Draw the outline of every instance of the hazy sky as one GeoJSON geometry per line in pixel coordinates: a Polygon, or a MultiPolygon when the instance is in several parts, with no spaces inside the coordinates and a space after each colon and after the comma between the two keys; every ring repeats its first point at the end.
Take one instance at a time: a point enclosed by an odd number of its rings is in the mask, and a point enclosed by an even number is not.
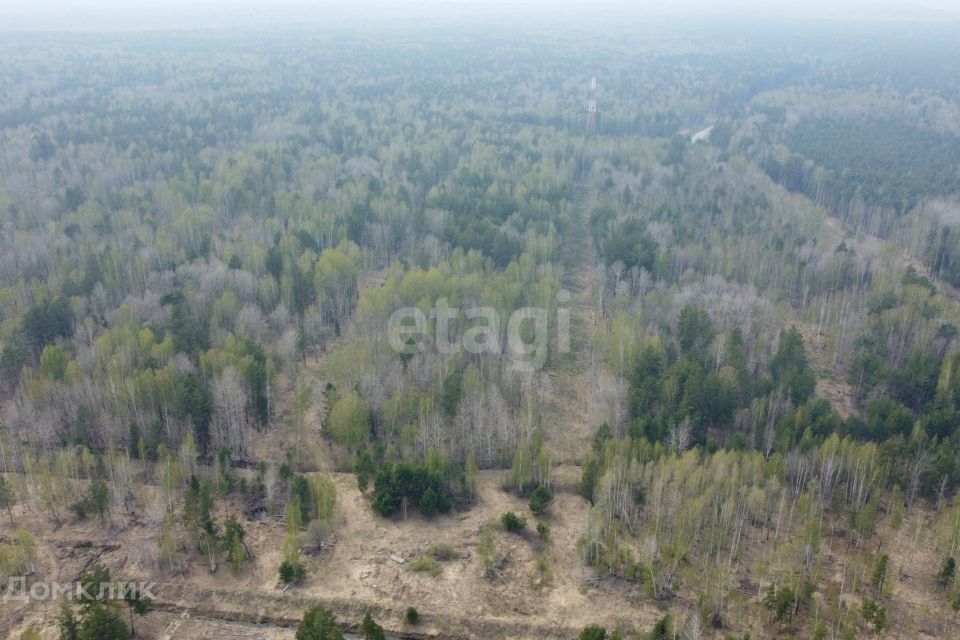
{"type": "Polygon", "coordinates": [[[638,19],[667,16],[710,15],[742,16],[747,15],[834,19],[913,20],[960,18],[960,2],[956,0],[668,0],[633,0],[596,0],[589,2],[570,0],[520,0],[485,2],[474,0],[404,0],[397,2],[382,0],[353,0],[308,2],[304,0],[76,0],[0,0],[0,30],[39,30],[104,31],[229,27],[291,24],[339,24],[388,23],[396,18],[423,17],[440,20],[482,16],[496,20],[549,18],[554,19],[586,17],[628,13],[638,19]]]}

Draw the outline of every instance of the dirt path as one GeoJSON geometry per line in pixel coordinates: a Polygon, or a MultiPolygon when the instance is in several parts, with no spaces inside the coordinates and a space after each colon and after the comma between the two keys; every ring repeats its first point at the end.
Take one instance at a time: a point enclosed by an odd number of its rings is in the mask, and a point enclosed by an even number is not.
{"type": "Polygon", "coordinates": [[[594,205],[595,194],[584,187],[578,187],[575,217],[564,239],[562,257],[565,268],[562,286],[570,298],[566,305],[570,312],[570,353],[560,357],[547,372],[550,384],[549,392],[545,394],[544,423],[551,449],[560,462],[567,464],[579,464],[580,457],[588,448],[588,442],[602,419],[602,409],[599,405],[597,390],[597,363],[593,340],[600,313],[594,281],[595,253],[587,219],[594,205]]]}

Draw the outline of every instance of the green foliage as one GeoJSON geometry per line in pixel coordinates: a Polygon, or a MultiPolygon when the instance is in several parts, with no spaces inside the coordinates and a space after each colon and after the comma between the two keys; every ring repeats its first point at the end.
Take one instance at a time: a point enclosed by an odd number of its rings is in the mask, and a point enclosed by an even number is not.
{"type": "Polygon", "coordinates": [[[374,621],[374,620],[369,612],[367,612],[364,617],[359,629],[361,637],[365,640],[385,640],[386,636],[383,627],[374,621]]]}
{"type": "Polygon", "coordinates": [[[442,569],[440,565],[434,557],[428,555],[426,556],[422,556],[412,561],[409,566],[412,571],[427,573],[432,576],[435,577],[441,573],[442,569]]]}
{"type": "Polygon", "coordinates": [[[671,628],[672,624],[672,619],[670,615],[666,615],[656,622],[650,633],[650,640],[669,640],[672,636],[671,628]]]}
{"type": "Polygon", "coordinates": [[[83,573],[80,577],[79,582],[82,588],[80,590],[79,602],[85,607],[96,602],[103,601],[110,592],[101,591],[101,585],[106,585],[112,583],[112,579],[110,571],[105,565],[98,563],[83,573]]]}
{"type": "MultiPolygon", "coordinates": [[[[932,275],[944,279],[955,287],[960,285],[960,229],[956,226],[944,226],[938,231],[931,231],[924,257],[932,275]]],[[[956,327],[950,324],[951,330],[948,326],[947,331],[956,334],[956,327]]]]}
{"type": "Polygon", "coordinates": [[[434,517],[438,510],[438,503],[439,499],[437,494],[432,487],[428,487],[421,496],[419,502],[419,509],[421,514],[428,518],[434,517]]]}
{"type": "Polygon", "coordinates": [[[953,582],[956,572],[956,561],[952,556],[948,556],[944,560],[937,574],[937,582],[942,586],[947,586],[953,582]]]}
{"type": "Polygon", "coordinates": [[[485,576],[492,577],[494,572],[494,558],[496,551],[495,543],[492,530],[490,526],[486,526],[482,528],[478,537],[477,548],[477,555],[485,576]]]}
{"type": "Polygon", "coordinates": [[[333,613],[320,605],[314,605],[307,610],[297,628],[295,635],[296,640],[344,640],[344,636],[340,628],[336,625],[333,613]]]}
{"type": "Polygon", "coordinates": [[[352,393],[339,399],[330,412],[328,420],[330,431],[335,440],[353,452],[357,452],[365,446],[370,436],[370,414],[365,404],[358,394],[352,393]]]}
{"type": "Polygon", "coordinates": [[[223,545],[227,552],[228,561],[234,574],[239,573],[243,566],[245,560],[250,556],[244,540],[245,536],[245,532],[241,524],[231,515],[226,520],[224,524],[223,545]]]}
{"type": "Polygon", "coordinates": [[[546,487],[541,485],[536,488],[531,495],[529,501],[529,507],[532,513],[539,516],[546,512],[554,500],[554,494],[546,487]]]}
{"type": "MultiPolygon", "coordinates": [[[[131,636],[131,631],[126,624],[120,611],[123,603],[109,600],[112,591],[107,585],[113,584],[110,572],[103,564],[96,564],[80,577],[79,601],[80,605],[79,614],[75,612],[65,603],[58,619],[61,640],[128,640],[131,636]]],[[[131,609],[131,613],[146,613],[150,604],[148,599],[141,599],[138,594],[125,594],[125,600],[131,609]]]]}
{"type": "Polygon", "coordinates": [[[811,635],[811,640],[826,640],[828,635],[828,629],[825,622],[821,621],[818,621],[811,635]]]}
{"type": "Polygon", "coordinates": [[[876,597],[880,597],[882,593],[887,574],[889,559],[888,554],[882,554],[877,560],[871,573],[870,582],[874,585],[876,597]]]}
{"type": "Polygon", "coordinates": [[[503,514],[501,518],[501,523],[506,531],[519,534],[526,530],[526,520],[523,516],[519,516],[511,511],[503,514]]]}
{"type": "Polygon", "coordinates": [[[198,375],[190,373],[184,376],[178,381],[174,398],[174,405],[176,413],[182,418],[189,419],[192,425],[194,438],[202,456],[207,456],[211,443],[210,427],[212,416],[212,403],[209,391],[205,382],[198,375]]]}
{"type": "Polygon", "coordinates": [[[887,628],[888,624],[887,613],[886,608],[871,600],[865,600],[862,604],[861,609],[861,613],[865,621],[872,626],[877,634],[887,628]]]}
{"type": "Polygon", "coordinates": [[[81,613],[78,636],[79,640],[128,640],[131,636],[131,632],[117,608],[109,604],[93,603],[81,613]]]}
{"type": "Polygon", "coordinates": [[[123,599],[127,606],[130,612],[131,626],[131,635],[136,636],[136,631],[133,625],[133,614],[144,616],[152,609],[152,598],[145,597],[137,584],[130,584],[125,587],[123,594],[123,599]]]}
{"type": "Polygon", "coordinates": [[[441,470],[431,470],[425,465],[399,462],[386,464],[378,472],[375,479],[372,506],[375,511],[386,518],[406,509],[408,504],[425,507],[429,510],[423,514],[428,517],[436,513],[447,513],[451,507],[450,496],[447,481],[441,470]]]}
{"type": "Polygon", "coordinates": [[[539,537],[545,540],[549,540],[551,530],[549,526],[545,523],[541,522],[537,524],[536,530],[539,537]]]}
{"type": "Polygon", "coordinates": [[[813,372],[809,368],[802,337],[795,327],[791,327],[781,336],[777,352],[770,364],[770,369],[774,382],[784,389],[795,404],[801,404],[813,393],[816,382],[813,372]]]}
{"type": "Polygon", "coordinates": [[[309,477],[298,475],[292,476],[290,480],[290,501],[297,506],[300,512],[300,520],[301,526],[305,526],[315,519],[327,524],[331,523],[336,503],[336,486],[328,474],[319,474],[309,477]]]}
{"type": "Polygon", "coordinates": [[[772,583],[765,594],[763,600],[763,604],[771,613],[774,620],[781,625],[785,621],[792,618],[797,594],[792,588],[785,586],[778,589],[772,583]]]}
{"type": "Polygon", "coordinates": [[[459,369],[455,369],[443,379],[441,387],[439,401],[442,408],[448,417],[452,417],[456,415],[457,410],[463,392],[462,385],[462,374],[459,369]]]}
{"type": "Polygon", "coordinates": [[[16,495],[14,489],[4,475],[0,475],[0,510],[6,510],[12,526],[14,524],[12,512],[12,508],[16,503],[16,495]]]}
{"type": "Polygon", "coordinates": [[[109,508],[109,488],[104,479],[98,477],[90,481],[86,495],[79,500],[70,505],[70,510],[80,519],[85,519],[89,513],[97,513],[102,521],[109,508]]]}
{"type": "Polygon", "coordinates": [[[269,417],[269,410],[268,387],[270,379],[270,368],[264,348],[249,338],[236,339],[231,336],[225,340],[224,351],[241,375],[249,394],[250,412],[256,424],[261,427],[267,424],[269,417]]]}
{"type": "Polygon", "coordinates": [[[67,366],[70,360],[69,356],[59,347],[52,345],[46,345],[40,357],[40,374],[51,380],[62,381],[66,372],[67,366]]]}
{"type": "Polygon", "coordinates": [[[166,328],[173,340],[174,347],[177,351],[193,356],[199,352],[208,349],[210,345],[209,334],[209,328],[205,321],[188,306],[187,299],[181,291],[165,295],[160,302],[170,307],[166,328]]]}
{"type": "MultiPolygon", "coordinates": [[[[949,193],[955,178],[950,169],[960,164],[960,143],[955,136],[943,134],[898,120],[871,117],[854,120],[849,118],[826,118],[808,119],[793,127],[787,139],[787,144],[798,153],[827,168],[821,179],[824,183],[821,187],[840,208],[856,196],[904,214],[923,196],[949,193]]],[[[815,188],[803,169],[794,170],[787,164],[776,172],[774,179],[780,178],[789,189],[806,192],[815,188]]]]}
{"type": "Polygon", "coordinates": [[[595,624],[591,624],[582,630],[578,637],[579,640],[606,640],[608,636],[606,629],[603,627],[595,624]]]}
{"type": "Polygon", "coordinates": [[[645,226],[642,222],[633,220],[616,229],[611,229],[603,244],[602,254],[605,262],[608,266],[618,262],[622,263],[626,271],[635,267],[640,267],[648,271],[653,271],[659,247],[656,241],[646,230],[645,226]]]}
{"type": "Polygon", "coordinates": [[[600,465],[596,459],[591,457],[582,467],[581,479],[579,485],[579,491],[582,496],[592,504],[594,500],[594,493],[599,477],[600,465]]]}
{"type": "Polygon", "coordinates": [[[301,561],[293,562],[284,560],[279,567],[279,578],[282,583],[287,584],[300,584],[306,579],[306,567],[301,561]]]}
{"type": "Polygon", "coordinates": [[[33,572],[37,557],[37,544],[32,535],[24,529],[18,529],[8,538],[0,544],[0,581],[7,582],[11,576],[26,576],[33,572]]]}
{"type": "Polygon", "coordinates": [[[450,561],[456,558],[457,556],[456,550],[449,544],[434,544],[427,551],[428,555],[439,561],[450,561]]]}
{"type": "Polygon", "coordinates": [[[420,619],[420,615],[416,608],[412,607],[408,607],[405,612],[404,616],[404,620],[406,624],[411,625],[416,625],[420,619]]]}
{"type": "Polygon", "coordinates": [[[541,553],[534,556],[533,568],[531,574],[531,585],[535,588],[544,588],[552,586],[554,577],[553,567],[549,556],[541,553]]]}
{"type": "Polygon", "coordinates": [[[71,609],[67,603],[63,603],[57,621],[59,632],[59,640],[80,640],[80,629],[79,631],[80,622],[75,612],[71,609]]]}
{"type": "Polygon", "coordinates": [[[12,388],[20,378],[21,370],[29,363],[31,356],[30,351],[31,347],[25,332],[19,331],[8,337],[0,351],[0,383],[5,391],[12,388]]]}
{"type": "Polygon", "coordinates": [[[60,297],[52,301],[46,300],[28,309],[23,317],[22,326],[24,335],[34,354],[37,358],[46,346],[58,338],[69,337],[73,330],[73,313],[66,298],[60,297]]]}
{"type": "Polygon", "coordinates": [[[375,474],[377,467],[374,460],[369,451],[365,449],[357,454],[354,460],[354,465],[353,470],[357,480],[358,488],[361,493],[365,493],[369,485],[370,478],[375,474]]]}
{"type": "Polygon", "coordinates": [[[708,314],[701,308],[688,305],[681,310],[678,321],[678,339],[680,347],[683,353],[692,355],[696,357],[702,357],[714,336],[715,331],[708,314]]]}

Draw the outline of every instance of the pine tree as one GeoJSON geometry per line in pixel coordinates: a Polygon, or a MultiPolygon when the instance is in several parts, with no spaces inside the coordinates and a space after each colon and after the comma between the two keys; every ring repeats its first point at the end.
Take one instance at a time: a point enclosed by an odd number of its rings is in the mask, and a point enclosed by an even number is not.
{"type": "Polygon", "coordinates": [[[124,594],[124,598],[129,610],[131,635],[136,635],[134,624],[134,614],[142,616],[146,615],[150,611],[152,604],[152,600],[148,597],[144,597],[139,588],[130,584],[124,594]]]}
{"type": "Polygon", "coordinates": [[[368,611],[365,615],[360,627],[360,633],[364,640],[385,640],[386,636],[383,627],[375,622],[368,611]]]}
{"type": "Polygon", "coordinates": [[[79,640],[129,640],[131,633],[118,610],[111,604],[93,603],[82,615],[82,620],[79,627],[79,640]]]}
{"type": "Polygon", "coordinates": [[[887,570],[889,559],[888,555],[884,554],[878,559],[871,576],[871,582],[875,588],[875,597],[879,598],[882,592],[887,573],[887,570]]]}
{"type": "Polygon", "coordinates": [[[333,613],[319,605],[315,605],[306,611],[302,620],[298,626],[295,636],[296,640],[344,640],[344,636],[340,628],[336,626],[333,613]]]}
{"type": "Polygon", "coordinates": [[[419,509],[422,515],[428,518],[433,517],[437,512],[437,506],[438,498],[436,493],[433,489],[428,487],[421,497],[419,503],[419,509]]]}
{"type": "Polygon", "coordinates": [[[541,515],[546,512],[549,507],[553,502],[554,498],[553,493],[547,488],[543,486],[538,486],[531,495],[529,502],[529,508],[534,515],[541,515]]]}
{"type": "Polygon", "coordinates": [[[951,556],[950,556],[945,559],[937,575],[937,581],[942,586],[947,586],[953,581],[956,570],[956,560],[951,556]]]}

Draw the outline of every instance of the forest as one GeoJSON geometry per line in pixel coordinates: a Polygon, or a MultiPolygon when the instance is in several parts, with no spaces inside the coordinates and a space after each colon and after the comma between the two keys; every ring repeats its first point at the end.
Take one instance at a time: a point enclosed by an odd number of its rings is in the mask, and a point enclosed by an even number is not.
{"type": "Polygon", "coordinates": [[[922,24],[922,40],[891,24],[866,25],[837,39],[834,25],[773,24],[753,39],[731,26],[698,23],[617,30],[583,48],[578,29],[468,27],[459,37],[427,26],[413,32],[306,28],[91,34],[10,34],[0,40],[0,478],[0,622],[11,638],[75,640],[147,638],[409,638],[756,639],[952,638],[960,635],[960,137],[956,25],[922,24]],[[415,309],[425,328],[398,348],[391,341],[395,312],[415,309]],[[52,585],[74,585],[79,597],[39,598],[52,585]],[[516,343],[540,358],[536,367],[516,367],[516,343]],[[446,333],[492,346],[486,349],[451,348],[446,333]],[[598,102],[597,126],[589,124],[587,102],[598,102]],[[531,309],[542,324],[516,322],[531,309]]]}

